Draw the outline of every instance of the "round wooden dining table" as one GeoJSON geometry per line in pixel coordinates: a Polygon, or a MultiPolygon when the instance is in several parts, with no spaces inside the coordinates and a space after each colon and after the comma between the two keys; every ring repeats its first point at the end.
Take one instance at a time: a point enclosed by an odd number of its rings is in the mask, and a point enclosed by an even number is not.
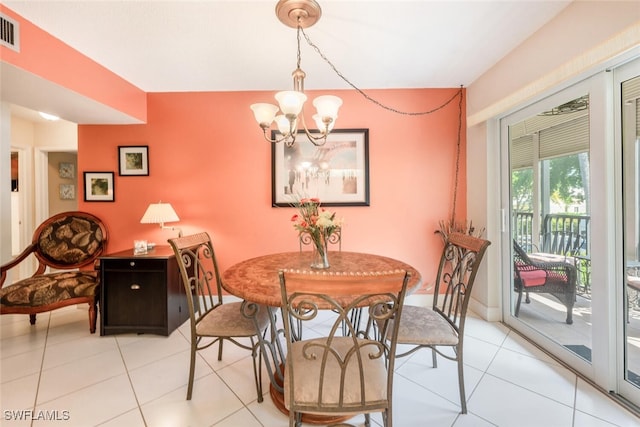
{"type": "MultiPolygon", "coordinates": [[[[282,269],[293,270],[311,270],[312,251],[297,251],[272,254],[244,260],[228,268],[222,275],[223,287],[226,291],[245,300],[273,307],[279,307],[281,303],[280,285],[278,271],[282,269]]],[[[405,270],[411,274],[406,293],[414,292],[421,284],[421,277],[418,271],[410,265],[395,259],[379,255],[363,253],[338,251],[334,252],[329,251],[330,268],[321,270],[327,274],[327,279],[331,280],[332,275],[365,273],[379,273],[400,270],[405,270]]]]}
{"type": "MultiPolygon", "coordinates": [[[[269,307],[272,333],[268,336],[259,335],[261,349],[271,382],[270,395],[276,407],[285,414],[289,414],[284,405],[283,386],[285,355],[281,351],[283,347],[273,341],[281,338],[282,334],[276,332],[276,307],[280,307],[281,301],[279,270],[311,270],[312,251],[297,251],[271,254],[245,260],[233,265],[222,274],[222,286],[228,292],[248,302],[259,304],[269,307]]],[[[371,274],[373,287],[375,284],[375,273],[382,273],[400,270],[404,270],[411,274],[407,287],[407,294],[418,289],[422,281],[420,273],[410,265],[395,259],[379,255],[363,253],[339,251],[329,251],[330,268],[319,270],[326,274],[327,281],[331,281],[332,277],[338,278],[342,275],[364,273],[371,274]]],[[[330,424],[344,420],[345,416],[330,417],[307,414],[303,414],[303,421],[310,424],[330,424]]]]}

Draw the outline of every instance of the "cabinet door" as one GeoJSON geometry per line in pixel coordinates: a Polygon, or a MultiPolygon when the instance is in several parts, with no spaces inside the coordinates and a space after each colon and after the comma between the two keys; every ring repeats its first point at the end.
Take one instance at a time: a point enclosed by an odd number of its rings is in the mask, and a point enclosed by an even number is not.
{"type": "Polygon", "coordinates": [[[109,287],[106,291],[105,312],[105,324],[112,326],[137,326],[160,327],[166,326],[167,305],[166,286],[166,273],[162,271],[107,271],[105,284],[109,287]]]}

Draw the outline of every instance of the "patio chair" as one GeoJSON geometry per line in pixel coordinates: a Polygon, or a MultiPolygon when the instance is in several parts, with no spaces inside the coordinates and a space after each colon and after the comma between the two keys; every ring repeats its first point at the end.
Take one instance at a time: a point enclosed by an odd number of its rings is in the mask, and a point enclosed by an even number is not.
{"type": "Polygon", "coordinates": [[[576,297],[577,269],[571,261],[541,262],[532,260],[514,239],[513,243],[514,287],[518,295],[515,310],[515,316],[518,317],[522,300],[522,294],[525,293],[525,303],[530,303],[529,293],[540,293],[551,294],[565,306],[567,311],[566,324],[573,324],[572,312],[576,297]]]}
{"type": "Polygon", "coordinates": [[[93,215],[85,212],[71,211],[57,214],[44,221],[34,232],[31,244],[10,262],[0,266],[0,314],[28,314],[32,325],[36,323],[36,314],[53,310],[66,306],[87,303],[89,307],[89,321],[90,333],[95,333],[97,317],[97,305],[99,293],[99,276],[95,270],[79,269],[94,264],[106,248],[107,238],[107,229],[101,220],[93,215]],[[27,259],[32,253],[38,261],[38,267],[32,276],[18,281],[12,284],[5,284],[8,271],[27,259]],[[54,269],[57,271],[47,273],[47,269],[54,269]]]}

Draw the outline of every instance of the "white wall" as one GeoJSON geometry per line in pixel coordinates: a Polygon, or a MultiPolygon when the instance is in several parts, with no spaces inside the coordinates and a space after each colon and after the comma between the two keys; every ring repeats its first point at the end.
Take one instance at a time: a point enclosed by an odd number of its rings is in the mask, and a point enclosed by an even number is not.
{"type": "Polygon", "coordinates": [[[589,74],[638,54],[640,43],[640,8],[636,1],[574,1],[556,17],[469,86],[467,90],[467,163],[468,216],[475,224],[487,224],[487,238],[492,242],[474,288],[474,311],[489,320],[501,320],[501,277],[500,270],[501,234],[499,136],[497,130],[497,119],[526,102],[541,98],[560,85],[578,81],[589,74]]]}
{"type": "MultiPolygon", "coordinates": [[[[7,182],[10,178],[10,153],[11,149],[19,151],[22,158],[20,162],[20,207],[19,211],[23,213],[20,224],[22,248],[30,241],[33,231],[40,221],[36,216],[36,206],[46,204],[44,209],[48,211],[48,202],[46,198],[38,200],[38,195],[44,188],[44,194],[48,194],[47,187],[47,165],[46,161],[40,167],[36,159],[38,155],[46,159],[48,151],[60,151],[77,152],[77,125],[66,121],[38,123],[11,115],[11,108],[9,104],[3,102],[0,107],[0,118],[2,122],[0,137],[0,180],[7,182]]],[[[11,247],[12,227],[11,202],[11,190],[9,185],[0,185],[0,263],[5,263],[11,259],[11,247]]],[[[26,275],[23,269],[21,276],[26,275]]]]}

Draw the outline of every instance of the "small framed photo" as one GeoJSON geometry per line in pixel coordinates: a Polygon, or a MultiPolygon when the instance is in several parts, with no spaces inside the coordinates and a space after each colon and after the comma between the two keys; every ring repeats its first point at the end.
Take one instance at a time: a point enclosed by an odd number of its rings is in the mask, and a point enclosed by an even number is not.
{"type": "Polygon", "coordinates": [[[59,187],[59,198],[62,200],[75,200],[76,197],[75,192],[75,185],[73,184],[60,184],[59,187]]]}
{"type": "MultiPolygon", "coordinates": [[[[286,147],[284,143],[271,144],[272,154],[272,206],[291,206],[300,197],[318,197],[324,206],[369,206],[369,186],[368,129],[334,129],[327,137],[326,143],[318,147],[308,141],[304,131],[299,131],[294,146],[286,147]]],[[[276,131],[272,131],[272,139],[283,137],[276,131]]]]}
{"type": "Polygon", "coordinates": [[[84,200],[88,202],[112,202],[115,200],[114,195],[114,172],[84,172],[84,200]]]}
{"type": "Polygon", "coordinates": [[[63,162],[59,162],[59,177],[62,178],[68,178],[72,179],[75,178],[75,167],[74,163],[63,162]]]}
{"type": "Polygon", "coordinates": [[[119,154],[119,176],[149,176],[148,150],[148,146],[118,146],[119,154]]]}

